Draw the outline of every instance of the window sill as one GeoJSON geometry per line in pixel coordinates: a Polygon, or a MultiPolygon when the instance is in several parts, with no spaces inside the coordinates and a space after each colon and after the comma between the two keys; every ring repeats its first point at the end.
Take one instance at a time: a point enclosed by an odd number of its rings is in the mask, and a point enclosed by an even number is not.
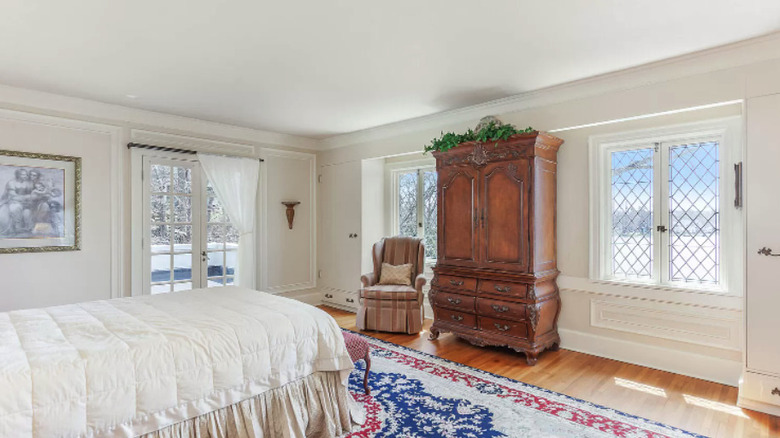
{"type": "Polygon", "coordinates": [[[738,294],[731,293],[719,286],[687,286],[683,283],[660,284],[647,282],[618,279],[591,279],[591,281],[597,284],[602,284],[636,288],[641,288],[651,290],[657,290],[676,293],[701,294],[723,296],[742,296],[738,294]]]}

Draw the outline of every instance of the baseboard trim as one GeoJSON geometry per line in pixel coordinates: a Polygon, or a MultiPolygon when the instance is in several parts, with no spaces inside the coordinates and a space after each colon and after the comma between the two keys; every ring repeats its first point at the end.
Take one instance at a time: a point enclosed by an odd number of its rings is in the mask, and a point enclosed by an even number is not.
{"type": "Polygon", "coordinates": [[[679,374],[736,387],[738,384],[743,367],[741,362],[718,358],[677,350],[595,335],[572,330],[559,328],[559,333],[561,337],[561,348],[669,372],[679,374]]]}

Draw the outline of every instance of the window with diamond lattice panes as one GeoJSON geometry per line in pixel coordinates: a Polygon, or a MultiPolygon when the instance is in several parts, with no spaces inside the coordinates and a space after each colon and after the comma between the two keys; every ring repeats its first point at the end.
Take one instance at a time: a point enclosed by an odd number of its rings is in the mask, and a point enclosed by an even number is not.
{"type": "Polygon", "coordinates": [[[619,278],[637,278],[650,279],[653,274],[653,218],[654,148],[645,148],[612,152],[611,156],[612,230],[611,228],[612,276],[619,278]]]}
{"type": "Polygon", "coordinates": [[[670,146],[669,153],[669,276],[671,281],[693,282],[715,284],[719,282],[720,249],[719,202],[719,145],[717,141],[670,146]]]}
{"type": "Polygon", "coordinates": [[[743,214],[740,199],[739,163],[742,158],[740,119],[730,118],[610,135],[593,136],[591,140],[591,260],[590,273],[592,279],[661,285],[672,288],[741,293],[743,281],[743,214]]]}

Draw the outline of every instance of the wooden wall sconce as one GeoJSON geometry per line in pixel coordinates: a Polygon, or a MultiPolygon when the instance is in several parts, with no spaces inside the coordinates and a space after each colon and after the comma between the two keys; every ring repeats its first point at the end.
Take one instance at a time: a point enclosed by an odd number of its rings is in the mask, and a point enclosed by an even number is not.
{"type": "Polygon", "coordinates": [[[295,212],[294,207],[301,203],[298,201],[283,201],[282,204],[286,206],[286,215],[288,222],[289,229],[293,229],[293,223],[295,212]]]}

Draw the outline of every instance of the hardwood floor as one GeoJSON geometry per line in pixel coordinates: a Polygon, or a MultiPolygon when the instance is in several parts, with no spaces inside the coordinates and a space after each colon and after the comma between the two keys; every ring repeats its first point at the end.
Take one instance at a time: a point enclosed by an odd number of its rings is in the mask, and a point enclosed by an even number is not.
{"type": "MultiPolygon", "coordinates": [[[[504,348],[483,348],[475,347],[449,334],[444,334],[436,341],[427,340],[431,320],[426,320],[423,332],[417,335],[371,332],[363,332],[367,335],[541,387],[711,437],[735,438],[740,437],[780,437],[780,418],[736,407],[737,388],[675,374],[562,349],[556,352],[543,352],[534,368],[527,366],[523,355],[504,348]]],[[[322,306],[343,328],[357,331],[355,324],[355,314],[322,306]]]]}

